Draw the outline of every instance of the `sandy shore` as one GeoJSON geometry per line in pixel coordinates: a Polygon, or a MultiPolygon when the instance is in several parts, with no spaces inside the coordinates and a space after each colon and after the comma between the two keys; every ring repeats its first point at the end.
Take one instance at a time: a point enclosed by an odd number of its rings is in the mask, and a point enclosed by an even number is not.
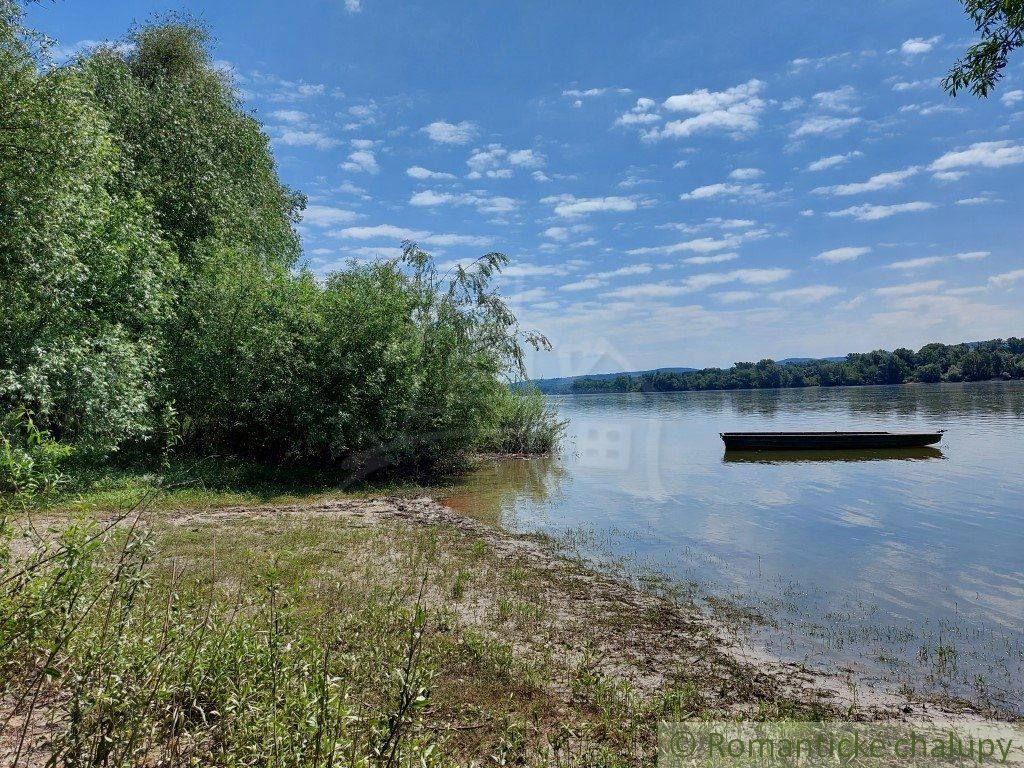
{"type": "MultiPolygon", "coordinates": [[[[626,683],[640,695],[654,695],[682,663],[705,685],[713,708],[741,711],[766,699],[781,697],[801,709],[817,709],[859,720],[921,719],[938,722],[948,718],[981,717],[968,708],[950,703],[916,701],[867,683],[848,672],[835,672],[780,660],[742,638],[738,630],[712,618],[692,604],[677,602],[604,574],[560,553],[554,544],[526,535],[518,535],[472,520],[428,497],[411,499],[391,498],[334,501],[283,506],[233,507],[171,514],[168,519],[175,525],[223,523],[256,516],[295,520],[310,516],[335,518],[351,525],[396,526],[442,526],[487,543],[494,567],[528,569],[545,604],[553,607],[552,633],[543,637],[525,635],[513,638],[519,652],[535,656],[552,642],[561,643],[570,658],[596,652],[601,672],[626,683]]],[[[468,622],[487,615],[497,596],[478,593],[456,608],[468,622]]]]}
{"type": "MultiPolygon", "coordinates": [[[[390,590],[407,600],[424,602],[437,623],[435,630],[457,649],[471,637],[486,638],[490,649],[481,663],[444,665],[435,684],[436,712],[431,726],[452,734],[459,751],[470,761],[494,748],[509,718],[533,722],[536,754],[545,755],[556,735],[584,723],[587,736],[572,736],[584,746],[609,739],[641,765],[649,759],[657,720],[668,710],[671,718],[894,721],[937,724],[981,720],[981,714],[952,703],[911,700],[858,679],[853,674],[785,662],[755,647],[745,632],[711,616],[688,598],[675,598],[598,571],[563,552],[555,542],[540,537],[513,534],[466,517],[431,498],[386,498],[151,511],[142,516],[156,535],[163,560],[199,574],[210,571],[210,542],[217,542],[217,585],[229,591],[239,588],[256,550],[264,557],[314,557],[308,585],[315,592],[319,583],[347,584],[356,591],[390,590]],[[416,571],[409,563],[426,553],[427,571],[416,571]],[[622,747],[622,738],[635,740],[635,745],[622,747]],[[508,677],[514,667],[524,678],[508,677]]],[[[32,714],[11,709],[12,700],[0,699],[0,762],[10,756],[23,728],[34,750],[27,764],[44,763],[62,693],[58,684],[32,714]]],[[[66,518],[50,515],[32,521],[35,530],[58,530],[66,518]]],[[[129,525],[135,516],[100,515],[109,525],[129,525]]]]}

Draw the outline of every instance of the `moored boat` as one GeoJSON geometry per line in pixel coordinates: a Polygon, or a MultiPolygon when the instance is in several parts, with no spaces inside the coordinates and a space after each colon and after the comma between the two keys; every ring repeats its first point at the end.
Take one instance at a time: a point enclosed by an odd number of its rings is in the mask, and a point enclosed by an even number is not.
{"type": "Polygon", "coordinates": [[[886,431],[826,432],[730,432],[720,433],[727,450],[855,450],[889,448],[912,448],[933,445],[940,442],[944,429],[936,432],[896,432],[886,431]]]}

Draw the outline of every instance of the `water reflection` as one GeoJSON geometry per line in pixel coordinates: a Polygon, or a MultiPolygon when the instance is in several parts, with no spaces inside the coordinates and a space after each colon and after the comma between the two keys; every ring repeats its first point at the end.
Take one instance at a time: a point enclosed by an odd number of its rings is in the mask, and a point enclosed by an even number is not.
{"type": "Polygon", "coordinates": [[[946,458],[942,451],[934,448],[918,448],[857,450],[829,451],[725,451],[721,461],[725,463],[750,463],[773,464],[818,462],[863,462],[886,461],[922,461],[946,458]]]}
{"type": "Polygon", "coordinates": [[[741,593],[780,607],[777,619],[791,647],[803,647],[793,638],[802,634],[818,644],[813,653],[831,654],[850,664],[885,657],[913,666],[929,634],[957,638],[958,673],[966,688],[997,670],[1007,691],[1024,689],[1024,512],[1024,382],[978,384],[656,394],[596,395],[553,399],[570,426],[566,450],[559,459],[499,462],[471,476],[446,503],[482,520],[520,530],[538,530],[557,535],[568,529],[588,529],[600,536],[611,557],[635,557],[681,579],[712,585],[724,594],[741,593]],[[941,447],[893,451],[724,453],[720,431],[937,430],[948,429],[941,447]],[[842,626],[821,628],[842,615],[842,626]]]}
{"type": "Polygon", "coordinates": [[[540,457],[532,459],[517,458],[490,462],[472,475],[463,492],[456,493],[440,500],[447,506],[489,524],[515,527],[517,523],[513,510],[520,504],[526,504],[537,510],[544,509],[560,492],[562,484],[569,476],[569,471],[561,460],[555,457],[540,457]]]}
{"type": "Polygon", "coordinates": [[[952,413],[957,417],[1024,417],[1024,400],[1021,396],[1022,382],[979,382],[970,384],[909,385],[764,390],[742,390],[701,392],[604,394],[552,398],[556,403],[571,403],[573,411],[603,410],[620,405],[632,411],[692,411],[728,413],[738,416],[755,416],[773,419],[779,415],[809,419],[825,414],[832,418],[842,416],[844,423],[865,418],[870,422],[915,417],[928,420],[940,426],[952,413]]]}

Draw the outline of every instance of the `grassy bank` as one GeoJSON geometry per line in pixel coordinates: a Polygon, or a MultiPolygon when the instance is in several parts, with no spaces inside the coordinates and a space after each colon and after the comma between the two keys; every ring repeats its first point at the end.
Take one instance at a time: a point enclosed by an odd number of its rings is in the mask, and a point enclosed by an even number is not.
{"type": "Polygon", "coordinates": [[[279,765],[384,764],[496,764],[637,765],[651,762],[658,717],[829,717],[843,712],[829,694],[813,690],[795,669],[787,679],[739,660],[685,599],[655,598],[558,557],[543,541],[488,532],[427,501],[350,500],[310,505],[150,511],[143,515],[103,516],[89,525],[57,512],[18,523],[27,536],[14,544],[17,559],[38,566],[28,582],[6,583],[3,601],[4,749],[26,765],[49,756],[65,763],[279,765]]]}

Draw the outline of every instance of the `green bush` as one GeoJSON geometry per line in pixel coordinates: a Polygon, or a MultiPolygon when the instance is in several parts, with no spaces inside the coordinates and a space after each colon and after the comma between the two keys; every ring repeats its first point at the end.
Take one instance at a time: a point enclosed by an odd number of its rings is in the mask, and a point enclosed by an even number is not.
{"type": "Polygon", "coordinates": [[[62,464],[70,455],[71,449],[52,440],[49,435],[38,428],[27,411],[20,410],[0,418],[0,515],[6,516],[12,499],[24,502],[47,496],[63,484],[65,479],[60,470],[62,464]]]}
{"type": "Polygon", "coordinates": [[[524,453],[535,454],[550,453],[556,449],[564,434],[566,422],[558,419],[556,411],[547,401],[542,393],[534,387],[523,390],[507,388],[499,400],[498,417],[495,427],[484,446],[486,450],[505,453],[524,453]]]}
{"type": "Polygon", "coordinates": [[[296,228],[305,198],[281,183],[262,127],[243,108],[228,77],[212,65],[205,28],[177,17],[135,29],[124,46],[103,46],[65,66],[38,68],[46,45],[23,27],[19,3],[0,0],[0,104],[0,132],[12,140],[0,143],[0,396],[0,410],[28,409],[55,439],[101,457],[127,447],[155,455],[171,443],[193,453],[346,466],[361,475],[385,466],[428,465],[494,442],[499,423],[514,433],[507,442],[518,450],[552,443],[534,424],[539,414],[508,399],[506,380],[524,375],[522,344],[546,344],[541,336],[522,334],[493,284],[506,259],[501,253],[486,254],[471,267],[440,275],[430,257],[408,242],[401,259],[367,266],[352,265],[321,280],[297,266],[301,250],[296,228]]]}

